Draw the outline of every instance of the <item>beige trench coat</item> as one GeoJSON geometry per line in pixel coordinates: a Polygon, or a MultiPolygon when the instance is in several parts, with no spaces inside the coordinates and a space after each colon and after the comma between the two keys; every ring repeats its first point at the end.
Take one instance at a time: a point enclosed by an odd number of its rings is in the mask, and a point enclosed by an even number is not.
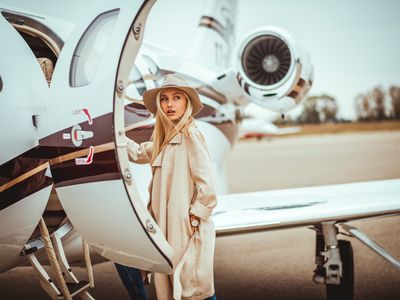
{"type": "MultiPolygon", "coordinates": [[[[154,280],[158,300],[185,299],[202,300],[213,295],[214,291],[213,265],[215,242],[215,232],[213,223],[210,215],[217,202],[216,191],[216,181],[211,159],[204,138],[194,123],[188,126],[187,135],[181,132],[176,135],[156,158],[152,164],[153,177],[149,187],[150,197],[149,209],[165,236],[174,251],[173,263],[175,272],[183,265],[180,275],[180,281],[176,282],[173,275],[167,275],[155,272],[154,280]],[[201,219],[197,232],[192,237],[189,214],[193,214],[201,219]]],[[[128,151],[130,160],[137,163],[149,163],[152,152],[152,142],[146,142],[139,145],[133,141],[128,140],[128,151]]]]}

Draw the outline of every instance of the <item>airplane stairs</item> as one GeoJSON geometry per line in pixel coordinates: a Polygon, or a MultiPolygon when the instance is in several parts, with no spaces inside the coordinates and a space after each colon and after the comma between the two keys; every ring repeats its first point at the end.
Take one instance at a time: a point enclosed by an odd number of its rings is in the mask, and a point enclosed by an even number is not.
{"type": "Polygon", "coordinates": [[[39,278],[41,286],[49,295],[53,299],[71,299],[75,296],[78,296],[82,299],[94,299],[87,290],[91,287],[94,287],[93,271],[90,259],[89,247],[85,241],[82,241],[83,246],[84,258],[88,275],[88,281],[79,281],[73,273],[65,254],[61,240],[65,236],[73,229],[72,223],[67,222],[50,235],[46,225],[42,217],[39,223],[40,234],[41,236],[29,241],[21,252],[21,256],[26,256],[39,278]],[[35,254],[44,247],[58,285],[58,288],[40,263],[35,254]]]}

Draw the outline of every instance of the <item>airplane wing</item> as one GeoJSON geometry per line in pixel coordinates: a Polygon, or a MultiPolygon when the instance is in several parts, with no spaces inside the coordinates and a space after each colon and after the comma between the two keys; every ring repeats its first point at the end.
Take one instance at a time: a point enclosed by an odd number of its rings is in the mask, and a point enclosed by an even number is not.
{"type": "Polygon", "coordinates": [[[213,213],[213,218],[217,235],[230,234],[237,234],[252,231],[262,231],[274,229],[304,226],[313,225],[331,221],[342,222],[384,215],[400,214],[400,179],[388,180],[310,187],[290,189],[224,195],[218,196],[218,204],[213,213]]]}
{"type": "Polygon", "coordinates": [[[352,299],[354,282],[354,262],[352,247],[350,241],[338,239],[338,234],[342,233],[355,238],[379,255],[400,271],[400,260],[392,255],[355,227],[345,223],[352,220],[400,214],[400,179],[386,180],[313,187],[235,194],[219,196],[218,205],[214,210],[213,215],[217,236],[226,235],[234,235],[243,233],[304,226],[309,226],[316,231],[315,248],[315,259],[316,267],[314,271],[313,281],[316,283],[325,284],[327,291],[327,299],[338,299],[336,295],[342,295],[341,299],[352,299]],[[336,225],[340,225],[340,231],[336,225]]]}

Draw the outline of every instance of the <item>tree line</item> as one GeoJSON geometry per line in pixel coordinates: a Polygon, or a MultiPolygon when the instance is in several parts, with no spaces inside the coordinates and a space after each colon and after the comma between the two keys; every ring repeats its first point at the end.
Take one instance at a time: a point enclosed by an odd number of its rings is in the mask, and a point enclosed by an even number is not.
{"type": "MultiPolygon", "coordinates": [[[[380,87],[376,87],[365,93],[358,94],[355,98],[355,105],[356,117],[358,121],[372,121],[387,120],[391,119],[396,120],[400,120],[400,86],[391,86],[386,92],[380,87]]],[[[307,97],[303,104],[303,112],[298,116],[296,120],[286,119],[283,123],[309,123],[314,124],[328,122],[339,122],[345,120],[338,120],[337,113],[339,108],[335,97],[327,94],[321,94],[307,97]]]]}
{"type": "Polygon", "coordinates": [[[363,121],[374,121],[392,119],[400,119],[400,86],[391,86],[386,93],[381,87],[376,87],[370,91],[366,93],[362,93],[358,95],[355,100],[355,104],[356,112],[358,120],[363,121]]]}

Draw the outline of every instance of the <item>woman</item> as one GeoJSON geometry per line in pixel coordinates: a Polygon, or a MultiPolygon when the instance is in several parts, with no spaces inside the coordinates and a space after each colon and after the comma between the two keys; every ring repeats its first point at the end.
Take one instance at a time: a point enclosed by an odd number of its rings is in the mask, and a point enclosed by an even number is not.
{"type": "Polygon", "coordinates": [[[153,177],[149,187],[150,197],[149,209],[154,218],[174,251],[173,263],[174,271],[172,275],[167,275],[159,273],[154,273],[154,282],[158,299],[191,299],[195,300],[214,299],[213,266],[215,239],[215,232],[213,223],[210,217],[212,210],[216,205],[216,181],[210,156],[204,138],[195,125],[193,117],[203,108],[196,90],[188,86],[185,80],[174,74],[170,74],[165,77],[161,86],[145,92],[143,96],[145,106],[156,118],[152,141],[138,144],[128,138],[128,152],[131,161],[138,163],[150,163],[152,167],[153,177]]]}

